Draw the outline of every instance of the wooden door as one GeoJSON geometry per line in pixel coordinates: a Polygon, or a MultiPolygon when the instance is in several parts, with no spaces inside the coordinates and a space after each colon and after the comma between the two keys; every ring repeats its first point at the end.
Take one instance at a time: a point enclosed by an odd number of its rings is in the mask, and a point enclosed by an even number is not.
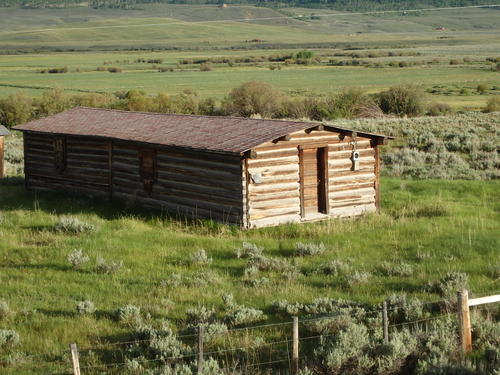
{"type": "Polygon", "coordinates": [[[311,148],[309,149],[300,149],[300,156],[301,184],[301,200],[302,216],[310,216],[319,213],[328,214],[327,179],[327,148],[311,148]]]}

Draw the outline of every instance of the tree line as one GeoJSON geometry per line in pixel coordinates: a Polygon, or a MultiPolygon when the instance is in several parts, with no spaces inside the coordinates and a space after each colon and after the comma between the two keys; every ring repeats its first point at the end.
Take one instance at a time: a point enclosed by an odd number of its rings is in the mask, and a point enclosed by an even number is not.
{"type": "Polygon", "coordinates": [[[216,116],[224,116],[259,117],[283,119],[298,119],[322,121],[343,118],[347,119],[392,116],[416,116],[424,114],[437,115],[451,113],[451,109],[447,104],[441,103],[426,104],[424,94],[419,87],[408,85],[395,86],[376,94],[368,94],[357,88],[344,89],[336,93],[318,96],[289,96],[266,82],[252,81],[235,88],[224,99],[208,98],[201,99],[195,91],[189,90],[173,95],[162,92],[156,95],[149,95],[143,91],[135,90],[121,91],[107,94],[89,93],[70,94],[60,89],[53,89],[45,92],[39,98],[32,98],[21,92],[0,98],[0,123],[9,127],[37,118],[57,113],[73,107],[80,106],[151,112],[216,116]]]}

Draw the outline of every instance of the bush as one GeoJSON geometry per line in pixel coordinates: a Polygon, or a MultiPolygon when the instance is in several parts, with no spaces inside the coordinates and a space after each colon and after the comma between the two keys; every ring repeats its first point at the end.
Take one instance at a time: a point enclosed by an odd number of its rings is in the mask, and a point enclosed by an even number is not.
{"type": "Polygon", "coordinates": [[[466,273],[458,272],[454,271],[448,273],[443,277],[437,281],[430,285],[430,291],[438,294],[446,300],[447,307],[451,307],[455,305],[457,296],[457,292],[464,289],[468,289],[469,286],[468,281],[468,277],[466,273]]]}
{"type": "Polygon", "coordinates": [[[351,288],[357,285],[367,282],[371,276],[372,275],[368,272],[360,271],[354,271],[354,272],[346,274],[345,277],[345,283],[347,287],[351,288]]]}
{"type": "Polygon", "coordinates": [[[354,88],[349,89],[345,89],[327,100],[328,111],[329,111],[328,119],[345,118],[351,119],[357,117],[362,109],[373,104],[371,100],[366,95],[362,90],[354,88]]]}
{"type": "Polygon", "coordinates": [[[257,246],[255,243],[243,242],[242,248],[238,248],[235,250],[237,258],[249,258],[259,256],[263,256],[263,252],[264,248],[257,246]]]}
{"type": "Polygon", "coordinates": [[[296,242],[295,247],[294,256],[310,256],[319,255],[325,252],[325,247],[323,243],[316,244],[314,243],[308,243],[296,242]]]}
{"type": "Polygon", "coordinates": [[[208,71],[212,71],[213,69],[211,64],[209,63],[204,63],[200,65],[200,71],[204,72],[208,71]]]}
{"type": "Polygon", "coordinates": [[[16,93],[0,99],[0,124],[6,125],[8,127],[27,122],[31,118],[32,114],[32,99],[27,96],[21,92],[16,93]]]}
{"type": "Polygon", "coordinates": [[[401,262],[395,264],[393,263],[387,262],[383,262],[380,267],[380,271],[383,275],[388,276],[395,276],[408,277],[413,275],[413,267],[409,264],[401,262]]]}
{"type": "Polygon", "coordinates": [[[344,261],[336,259],[325,264],[320,265],[315,272],[319,272],[327,275],[331,275],[336,276],[342,274],[344,274],[350,270],[350,266],[349,262],[344,261]]]}
{"type": "Polygon", "coordinates": [[[16,331],[12,330],[4,329],[0,329],[0,349],[4,349],[4,348],[16,346],[19,343],[20,339],[19,335],[16,331]]]}
{"type": "Polygon", "coordinates": [[[420,115],[424,112],[423,97],[423,91],[412,85],[399,85],[391,88],[378,94],[379,107],[386,113],[395,114],[399,116],[407,116],[411,117],[420,115]]]}
{"type": "Polygon", "coordinates": [[[93,225],[82,221],[76,217],[70,216],[60,216],[57,222],[54,227],[55,231],[60,232],[76,234],[91,233],[96,231],[96,227],[93,225]]]}
{"type": "Polygon", "coordinates": [[[447,115],[453,113],[451,106],[446,103],[434,103],[430,105],[429,106],[427,112],[428,115],[433,116],[438,116],[447,115]]]}
{"type": "Polygon", "coordinates": [[[264,117],[273,117],[279,108],[280,94],[278,90],[273,86],[264,82],[252,81],[253,82],[248,82],[232,90],[224,104],[226,112],[237,116],[248,117],[259,114],[264,117]]]}
{"type": "Polygon", "coordinates": [[[119,271],[123,266],[123,261],[118,261],[106,260],[103,258],[99,256],[97,256],[96,261],[95,271],[98,273],[109,274],[113,274],[119,271]]]}
{"type": "Polygon", "coordinates": [[[68,72],[68,68],[66,67],[61,67],[59,68],[54,68],[46,69],[43,73],[47,72],[48,73],[55,74],[66,73],[68,72]]]}
{"type": "Polygon", "coordinates": [[[131,304],[129,304],[119,308],[116,312],[116,317],[120,322],[130,326],[136,326],[142,321],[141,312],[140,308],[131,304]]]}
{"type": "Polygon", "coordinates": [[[500,112],[500,96],[494,96],[490,98],[489,98],[486,105],[483,110],[483,112],[487,113],[494,112],[500,112]]]}
{"type": "Polygon", "coordinates": [[[189,308],[186,312],[187,322],[192,326],[198,326],[202,324],[212,323],[215,318],[215,310],[212,308],[208,308],[203,305],[199,305],[198,307],[189,308]]]}
{"type": "Polygon", "coordinates": [[[76,308],[77,312],[82,315],[88,315],[93,314],[96,310],[94,303],[88,300],[86,300],[77,303],[76,308]]]}
{"type": "Polygon", "coordinates": [[[257,322],[265,319],[265,315],[264,315],[263,311],[256,309],[243,306],[238,306],[226,316],[226,322],[230,325],[234,326],[245,325],[257,322]]]}
{"type": "Polygon", "coordinates": [[[3,300],[0,300],[0,320],[5,318],[9,316],[10,314],[10,310],[9,306],[7,302],[3,300]]]}
{"type": "Polygon", "coordinates": [[[88,256],[80,249],[76,249],[69,253],[67,258],[73,269],[79,269],[86,263],[90,260],[89,256],[88,256]]]}
{"type": "Polygon", "coordinates": [[[212,262],[212,258],[209,258],[204,249],[199,249],[199,250],[195,252],[190,255],[190,263],[194,265],[210,265],[212,262]]]}
{"type": "Polygon", "coordinates": [[[108,67],[107,70],[108,72],[113,73],[120,73],[124,70],[120,67],[116,67],[116,66],[114,67],[108,67]]]}
{"type": "Polygon", "coordinates": [[[485,94],[489,88],[488,84],[484,83],[478,84],[476,91],[480,94],[485,94]]]}

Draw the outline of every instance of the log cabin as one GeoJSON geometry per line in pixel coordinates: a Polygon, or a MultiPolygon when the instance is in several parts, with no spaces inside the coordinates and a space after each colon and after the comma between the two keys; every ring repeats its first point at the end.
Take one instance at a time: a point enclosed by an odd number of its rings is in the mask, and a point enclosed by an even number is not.
{"type": "Polygon", "coordinates": [[[26,188],[34,190],[63,191],[110,199],[117,199],[149,208],[161,209],[175,215],[206,219],[251,228],[340,217],[348,217],[380,210],[380,146],[390,137],[310,122],[149,113],[79,107],[13,128],[23,132],[24,140],[26,188]]]}
{"type": "Polygon", "coordinates": [[[4,162],[4,136],[5,136],[11,133],[9,133],[8,129],[1,125],[0,126],[0,178],[1,180],[4,176],[5,169],[4,162]]]}

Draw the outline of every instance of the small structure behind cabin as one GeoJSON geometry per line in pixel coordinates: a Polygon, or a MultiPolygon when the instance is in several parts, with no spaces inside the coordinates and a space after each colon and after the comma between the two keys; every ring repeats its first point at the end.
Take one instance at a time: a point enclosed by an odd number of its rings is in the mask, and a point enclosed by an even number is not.
{"type": "Polygon", "coordinates": [[[240,118],[161,114],[87,108],[79,107],[14,128],[24,133],[26,187],[35,190],[66,191],[105,198],[117,199],[194,218],[211,219],[248,228],[357,215],[378,210],[380,206],[380,147],[388,137],[380,135],[306,122],[240,118]]]}
{"type": "Polygon", "coordinates": [[[4,158],[4,136],[10,134],[7,128],[1,125],[0,126],[0,178],[1,180],[4,176],[5,171],[4,158]]]}

